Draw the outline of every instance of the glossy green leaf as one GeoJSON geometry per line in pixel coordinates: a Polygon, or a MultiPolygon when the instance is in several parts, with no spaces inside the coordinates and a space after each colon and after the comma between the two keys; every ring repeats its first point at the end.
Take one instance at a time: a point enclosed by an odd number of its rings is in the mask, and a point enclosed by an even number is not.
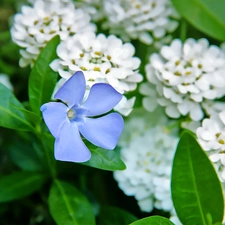
{"type": "Polygon", "coordinates": [[[39,115],[40,113],[40,106],[44,103],[48,102],[52,96],[53,90],[57,81],[57,73],[53,71],[52,70],[49,65],[56,57],[57,59],[56,52],[56,48],[59,43],[59,36],[57,36],[50,40],[46,46],[41,52],[31,72],[29,80],[29,85],[28,89],[29,95],[29,100],[32,111],[39,115]]]}
{"type": "Polygon", "coordinates": [[[172,180],[171,185],[173,202],[178,216],[181,222],[186,225],[208,225],[208,218],[211,217],[212,223],[222,222],[223,218],[224,208],[224,203],[221,185],[213,166],[205,152],[201,148],[193,136],[187,132],[184,132],[180,140],[175,154],[172,172],[172,180]]]}
{"type": "Polygon", "coordinates": [[[225,9],[225,4],[224,0],[181,0],[172,0],[173,3],[175,7],[180,14],[182,16],[195,27],[206,34],[216,39],[223,41],[225,41],[225,19],[224,15],[225,9]]]}
{"type": "Polygon", "coordinates": [[[5,202],[10,201],[21,198],[27,196],[40,189],[40,188],[46,180],[46,176],[42,174],[31,172],[27,172],[24,171],[20,172],[16,172],[12,174],[8,175],[1,176],[0,179],[0,202],[5,202]]]}
{"type": "Polygon", "coordinates": [[[47,133],[43,133],[45,134],[41,134],[40,138],[39,136],[41,142],[43,151],[44,151],[46,162],[48,164],[48,168],[51,175],[54,177],[56,176],[56,169],[55,167],[56,161],[54,157],[54,138],[51,134],[47,133]]]}
{"type": "Polygon", "coordinates": [[[55,180],[51,188],[49,197],[48,201],[50,209],[50,212],[53,218],[58,225],[95,225],[95,220],[92,206],[91,205],[88,201],[86,197],[72,185],[58,180],[55,180]]]}
{"type": "Polygon", "coordinates": [[[21,111],[25,116],[30,123],[34,125],[39,124],[42,118],[40,117],[36,114],[31,111],[28,110],[24,108],[18,108],[18,107],[13,105],[14,108],[21,111]]]}
{"type": "Polygon", "coordinates": [[[24,109],[23,105],[18,101],[10,90],[0,83],[0,126],[13,129],[27,131],[31,131],[34,129],[27,119],[26,116],[21,109],[19,108],[24,109]]]}
{"type": "Polygon", "coordinates": [[[159,216],[149,216],[151,217],[147,217],[136,221],[130,224],[131,225],[174,225],[174,223],[172,223],[169,219],[159,216]]]}
{"type": "Polygon", "coordinates": [[[114,150],[107,150],[99,148],[93,148],[92,147],[91,152],[92,155],[90,160],[81,164],[105,170],[113,171],[118,170],[122,170],[126,169],[126,167],[122,160],[120,158],[118,153],[114,150]]]}
{"type": "Polygon", "coordinates": [[[28,171],[43,171],[46,167],[42,165],[44,164],[45,166],[46,160],[40,147],[37,143],[31,142],[27,143],[23,141],[16,139],[12,139],[12,144],[6,147],[8,153],[13,163],[22,169],[28,171]]]}
{"type": "Polygon", "coordinates": [[[137,220],[137,217],[134,216],[130,213],[122,209],[116,207],[106,206],[105,207],[103,206],[100,211],[99,220],[98,219],[99,223],[97,224],[102,225],[117,225],[115,224],[122,225],[127,225],[131,223],[136,220],[137,220]]]}

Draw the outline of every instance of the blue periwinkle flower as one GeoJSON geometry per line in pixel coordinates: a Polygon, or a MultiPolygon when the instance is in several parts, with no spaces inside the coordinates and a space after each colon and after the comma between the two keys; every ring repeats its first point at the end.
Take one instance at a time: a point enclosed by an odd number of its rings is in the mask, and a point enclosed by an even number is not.
{"type": "Polygon", "coordinates": [[[99,117],[99,115],[109,112],[121,99],[122,95],[116,91],[113,87],[105,83],[99,83],[95,84],[91,87],[89,95],[84,103],[83,101],[86,88],[86,84],[84,74],[80,71],[74,74],[71,78],[67,80],[61,88],[57,92],[54,97],[55,98],[60,100],[63,102],[53,102],[47,103],[41,106],[41,109],[45,123],[46,123],[51,133],[55,138],[55,150],[54,152],[56,160],[76,162],[84,162],[89,160],[92,155],[82,140],[80,134],[89,141],[95,145],[107,149],[114,149],[117,143],[123,129],[124,123],[122,116],[117,113],[112,113],[99,117]]]}

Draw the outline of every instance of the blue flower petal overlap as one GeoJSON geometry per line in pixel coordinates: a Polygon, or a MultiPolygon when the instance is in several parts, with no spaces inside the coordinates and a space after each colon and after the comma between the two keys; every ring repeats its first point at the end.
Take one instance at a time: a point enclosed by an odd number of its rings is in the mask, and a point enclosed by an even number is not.
{"type": "Polygon", "coordinates": [[[83,73],[80,71],[74,74],[71,78],[67,80],[61,88],[57,92],[54,97],[62,101],[63,102],[53,102],[47,103],[41,106],[41,110],[43,115],[44,120],[51,133],[55,138],[54,154],[56,159],[61,161],[80,162],[84,162],[89,160],[92,155],[82,140],[81,135],[96,146],[111,150],[114,149],[122,132],[124,124],[122,116],[117,113],[112,113],[102,116],[101,115],[108,112],[119,103],[123,96],[115,90],[111,85],[103,83],[99,83],[92,86],[86,101],[82,102],[85,94],[86,86],[85,78],[83,73]]]}

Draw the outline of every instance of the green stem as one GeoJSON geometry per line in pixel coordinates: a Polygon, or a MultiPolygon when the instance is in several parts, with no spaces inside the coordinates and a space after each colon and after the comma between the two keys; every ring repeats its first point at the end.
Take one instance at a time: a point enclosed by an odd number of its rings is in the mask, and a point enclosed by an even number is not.
{"type": "Polygon", "coordinates": [[[183,19],[181,23],[180,38],[182,41],[183,42],[186,40],[187,36],[187,22],[184,20],[183,19]]]}
{"type": "Polygon", "coordinates": [[[178,127],[179,129],[182,121],[183,120],[179,119],[178,120],[173,123],[172,123],[168,126],[166,126],[167,129],[171,131],[173,129],[178,127]]]}
{"type": "Polygon", "coordinates": [[[44,143],[43,138],[44,135],[43,134],[41,131],[40,126],[36,126],[36,135],[37,137],[40,141],[45,155],[47,160],[47,164],[51,175],[53,177],[51,178],[56,178],[56,175],[55,162],[52,156],[51,158],[49,154],[48,147],[46,145],[46,143],[44,143]]]}
{"type": "Polygon", "coordinates": [[[48,150],[42,140],[42,139],[39,140],[41,141],[44,151],[44,152],[46,156],[49,169],[50,173],[52,177],[52,178],[56,178],[56,175],[55,164],[53,160],[52,161],[49,155],[48,150]]]}

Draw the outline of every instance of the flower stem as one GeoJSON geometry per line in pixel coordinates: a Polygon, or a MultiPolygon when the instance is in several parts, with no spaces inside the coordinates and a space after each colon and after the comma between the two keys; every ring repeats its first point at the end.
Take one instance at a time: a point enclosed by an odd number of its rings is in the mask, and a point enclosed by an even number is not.
{"type": "Polygon", "coordinates": [[[50,147],[48,145],[50,141],[48,140],[46,139],[48,139],[47,135],[43,134],[40,128],[40,126],[37,126],[36,129],[36,135],[39,140],[40,140],[45,156],[46,156],[48,168],[50,173],[52,177],[52,178],[56,178],[56,175],[55,162],[53,158],[53,157],[50,156],[49,151],[50,147]]]}
{"type": "Polygon", "coordinates": [[[55,164],[54,162],[50,157],[48,149],[42,139],[40,139],[42,146],[44,150],[45,155],[46,155],[48,167],[49,167],[50,175],[51,173],[52,178],[56,178],[56,173],[55,164]]]}
{"type": "Polygon", "coordinates": [[[187,22],[183,19],[181,23],[180,38],[182,41],[183,42],[186,40],[187,36],[187,22]]]}

